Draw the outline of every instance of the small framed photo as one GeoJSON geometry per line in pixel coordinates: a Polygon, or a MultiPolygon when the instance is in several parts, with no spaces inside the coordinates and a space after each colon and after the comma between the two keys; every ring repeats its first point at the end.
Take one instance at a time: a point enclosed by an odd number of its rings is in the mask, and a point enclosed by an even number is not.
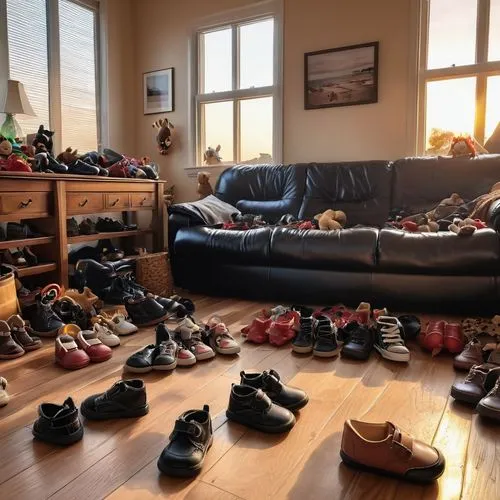
{"type": "Polygon", "coordinates": [[[305,78],[304,89],[305,109],[314,109],[374,103],[378,102],[378,42],[368,43],[318,51],[305,54],[305,78]]]}
{"type": "Polygon", "coordinates": [[[174,111],[174,67],[166,69],[144,73],[143,78],[144,110],[144,114],[151,114],[169,112],[174,111]]]}

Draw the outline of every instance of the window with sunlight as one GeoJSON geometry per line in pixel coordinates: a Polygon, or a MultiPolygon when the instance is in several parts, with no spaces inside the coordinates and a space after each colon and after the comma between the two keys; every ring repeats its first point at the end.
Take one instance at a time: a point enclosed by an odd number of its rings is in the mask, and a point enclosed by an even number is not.
{"type": "Polygon", "coordinates": [[[500,0],[461,0],[459,9],[456,0],[429,0],[424,2],[421,68],[420,73],[420,126],[419,149],[429,155],[440,155],[448,153],[452,136],[456,134],[471,134],[482,146],[486,143],[500,123],[500,0]]]}
{"type": "Polygon", "coordinates": [[[274,118],[274,110],[277,88],[277,75],[275,69],[275,22],[272,17],[248,22],[228,25],[215,29],[198,33],[198,89],[196,97],[197,147],[197,165],[203,165],[203,155],[208,147],[215,148],[220,145],[220,153],[223,163],[231,164],[238,163],[254,164],[259,163],[272,163],[276,157],[274,141],[276,124],[274,118]]]}

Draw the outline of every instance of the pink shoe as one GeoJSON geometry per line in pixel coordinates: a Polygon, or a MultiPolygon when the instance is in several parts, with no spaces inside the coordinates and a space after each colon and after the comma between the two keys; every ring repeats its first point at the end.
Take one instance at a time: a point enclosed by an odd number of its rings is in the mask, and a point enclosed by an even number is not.
{"type": "Polygon", "coordinates": [[[266,315],[265,311],[262,311],[259,316],[254,319],[251,324],[243,328],[241,332],[246,338],[249,342],[260,344],[264,343],[269,339],[268,330],[271,325],[271,318],[266,315]]]}
{"type": "Polygon", "coordinates": [[[273,345],[279,346],[283,345],[294,338],[296,334],[296,332],[294,328],[295,324],[295,316],[292,311],[289,311],[284,314],[280,315],[277,319],[273,320],[270,327],[268,331],[269,337],[269,343],[273,345]]]}

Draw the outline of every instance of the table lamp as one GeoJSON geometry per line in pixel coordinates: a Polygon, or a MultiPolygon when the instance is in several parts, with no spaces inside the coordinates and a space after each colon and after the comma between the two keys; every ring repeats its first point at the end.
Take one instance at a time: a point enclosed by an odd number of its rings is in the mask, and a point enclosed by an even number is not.
{"type": "Polygon", "coordinates": [[[3,110],[1,109],[6,115],[5,121],[0,129],[0,135],[7,139],[13,140],[22,137],[22,130],[19,124],[15,119],[14,114],[22,114],[32,116],[37,116],[30,104],[22,83],[14,80],[8,80],[7,96],[3,110]]]}

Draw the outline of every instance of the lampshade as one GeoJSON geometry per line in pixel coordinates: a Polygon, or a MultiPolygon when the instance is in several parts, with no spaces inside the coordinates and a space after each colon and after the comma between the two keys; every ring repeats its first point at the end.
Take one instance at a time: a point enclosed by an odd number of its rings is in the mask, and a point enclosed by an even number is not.
{"type": "Polygon", "coordinates": [[[33,116],[37,116],[30,104],[22,83],[14,80],[8,80],[7,95],[4,108],[2,111],[9,114],[21,114],[33,116]]]}

